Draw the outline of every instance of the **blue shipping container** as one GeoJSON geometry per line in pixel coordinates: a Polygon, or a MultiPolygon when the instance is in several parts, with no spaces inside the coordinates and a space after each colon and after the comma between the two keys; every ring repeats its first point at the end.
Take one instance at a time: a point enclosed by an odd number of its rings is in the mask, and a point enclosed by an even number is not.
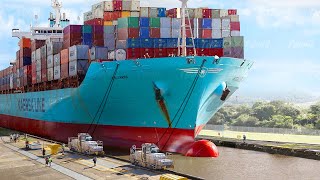
{"type": "Polygon", "coordinates": [[[127,48],[140,48],[141,44],[141,42],[140,38],[136,38],[134,39],[127,39],[127,48]]]}
{"type": "Polygon", "coordinates": [[[140,20],[140,27],[149,27],[150,26],[149,23],[150,25],[149,20],[150,22],[149,18],[145,17],[141,17],[140,20]]]}
{"type": "Polygon", "coordinates": [[[140,38],[149,38],[150,36],[150,31],[149,27],[141,27],[140,30],[140,38]]]}
{"type": "Polygon", "coordinates": [[[166,8],[158,8],[158,17],[166,17],[166,8]]]}
{"type": "Polygon", "coordinates": [[[209,39],[209,48],[223,48],[223,38],[218,38],[220,39],[209,39]]]}
{"type": "Polygon", "coordinates": [[[167,38],[154,38],[154,48],[167,48],[167,38]]]}
{"type": "Polygon", "coordinates": [[[141,48],[153,48],[154,46],[154,39],[148,38],[141,38],[141,48]]]}
{"type": "Polygon", "coordinates": [[[177,38],[167,38],[167,48],[177,48],[178,40],[177,38]]]}
{"type": "Polygon", "coordinates": [[[210,48],[210,39],[195,39],[195,44],[196,48],[210,48]]]}
{"type": "Polygon", "coordinates": [[[31,57],[23,57],[23,65],[21,66],[31,65],[31,57]]]}
{"type": "Polygon", "coordinates": [[[212,29],[212,19],[204,18],[202,21],[202,28],[205,29],[212,29]]]}

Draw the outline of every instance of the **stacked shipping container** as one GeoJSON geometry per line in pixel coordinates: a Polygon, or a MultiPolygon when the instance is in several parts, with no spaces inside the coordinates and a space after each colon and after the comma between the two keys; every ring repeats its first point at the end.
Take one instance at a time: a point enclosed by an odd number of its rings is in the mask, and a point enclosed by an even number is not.
{"type": "MultiPolygon", "coordinates": [[[[178,56],[178,38],[181,37],[181,25],[180,8],[170,9],[150,7],[140,7],[140,1],[134,0],[116,0],[112,1],[105,1],[92,6],[92,11],[84,13],[84,25],[70,25],[63,30],[64,36],[62,42],[48,42],[41,40],[31,40],[23,37],[19,43],[20,47],[16,54],[16,64],[12,67],[0,71],[0,90],[16,89],[24,86],[86,74],[90,60],[118,60],[161,57],[178,56]]],[[[220,56],[240,58],[244,58],[243,47],[243,38],[240,34],[240,26],[239,17],[236,10],[198,8],[196,9],[187,9],[188,17],[186,20],[187,28],[187,51],[188,55],[193,55],[195,46],[197,55],[202,56],[212,56],[216,55],[220,56]]]]}

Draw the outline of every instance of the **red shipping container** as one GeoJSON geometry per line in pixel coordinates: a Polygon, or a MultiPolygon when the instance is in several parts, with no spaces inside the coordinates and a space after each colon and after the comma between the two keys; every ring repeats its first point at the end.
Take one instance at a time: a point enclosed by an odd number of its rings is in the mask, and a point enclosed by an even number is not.
{"type": "Polygon", "coordinates": [[[103,38],[101,39],[97,39],[93,40],[93,46],[105,47],[104,46],[104,39],[103,38]]]}
{"type": "Polygon", "coordinates": [[[35,50],[45,45],[46,43],[46,41],[44,40],[33,40],[31,43],[31,51],[37,51],[35,50]]]}
{"type": "Polygon", "coordinates": [[[202,29],[201,32],[201,37],[204,38],[208,38],[206,39],[211,38],[212,38],[212,29],[202,29]]]}
{"type": "Polygon", "coordinates": [[[32,72],[32,66],[30,65],[26,66],[24,66],[24,76],[31,76],[32,72]]]}
{"type": "Polygon", "coordinates": [[[69,75],[69,63],[65,63],[61,64],[61,79],[67,78],[69,75]]]}
{"type": "MultiPolygon", "coordinates": [[[[191,31],[188,27],[186,30],[186,36],[187,38],[191,38],[192,36],[193,31],[191,31]]],[[[182,33],[181,34],[182,36],[182,33]]]]}
{"type": "Polygon", "coordinates": [[[122,0],[114,0],[113,3],[114,12],[115,11],[122,11],[122,0]]]}
{"type": "Polygon", "coordinates": [[[193,56],[194,54],[194,48],[190,47],[191,48],[186,48],[187,50],[187,55],[189,56],[193,56]]]}
{"type": "Polygon", "coordinates": [[[109,21],[118,20],[116,19],[121,18],[121,11],[117,11],[113,12],[104,12],[104,21],[109,21]]]}
{"type": "MultiPolygon", "coordinates": [[[[17,66],[15,64],[13,67],[13,73],[16,73],[17,71],[17,66]]],[[[1,79],[1,74],[0,77],[1,79]]]]}
{"type": "Polygon", "coordinates": [[[32,84],[32,76],[30,75],[26,76],[24,76],[23,79],[23,84],[24,86],[28,86],[32,84]]]}
{"type": "Polygon", "coordinates": [[[47,62],[46,58],[42,58],[41,61],[41,69],[47,69],[47,62]]]}
{"type": "Polygon", "coordinates": [[[82,26],[80,25],[70,25],[66,27],[63,29],[63,34],[78,33],[82,33],[82,26]]]}
{"type": "Polygon", "coordinates": [[[92,35],[92,40],[101,40],[102,39],[103,41],[104,37],[104,34],[102,33],[97,33],[92,35]]]}
{"type": "Polygon", "coordinates": [[[160,28],[150,28],[150,38],[160,38],[160,28]]]}
{"type": "Polygon", "coordinates": [[[172,8],[174,9],[170,9],[166,11],[166,16],[172,18],[177,18],[178,16],[178,9],[176,8],[172,8]]]}
{"type": "MultiPolygon", "coordinates": [[[[140,29],[138,28],[128,28],[128,38],[139,38],[140,33],[140,29]]],[[[160,32],[160,29],[159,30],[160,32]]]]}
{"type": "Polygon", "coordinates": [[[240,22],[230,22],[230,27],[231,31],[240,31],[240,22]]]}
{"type": "Polygon", "coordinates": [[[168,55],[167,48],[156,48],[155,47],[154,52],[155,57],[168,57],[168,55]]]}
{"type": "Polygon", "coordinates": [[[100,18],[95,18],[97,19],[87,20],[89,21],[84,21],[84,25],[104,25],[104,19],[100,18]]]}
{"type": "Polygon", "coordinates": [[[65,64],[69,62],[69,49],[65,49],[61,51],[60,54],[60,58],[61,64],[65,64]]]}
{"type": "Polygon", "coordinates": [[[31,57],[31,49],[29,48],[23,48],[21,49],[20,47],[20,52],[19,50],[20,56],[19,55],[20,59],[22,57],[31,57]]]}
{"type": "Polygon", "coordinates": [[[33,76],[34,73],[36,77],[36,62],[33,62],[31,65],[31,70],[33,76]]]}
{"type": "Polygon", "coordinates": [[[174,56],[178,56],[178,48],[167,48],[167,55],[168,57],[173,55],[174,56]]]}
{"type": "Polygon", "coordinates": [[[36,72],[32,72],[32,84],[36,84],[37,82],[37,76],[36,72]]]}
{"type": "Polygon", "coordinates": [[[223,48],[211,48],[209,51],[209,55],[211,56],[215,56],[216,55],[220,57],[222,57],[224,53],[223,52],[223,48]]]}
{"type": "Polygon", "coordinates": [[[82,39],[81,38],[79,39],[65,39],[63,42],[63,49],[67,49],[72,46],[74,45],[78,45],[82,43],[82,39]]]}
{"type": "Polygon", "coordinates": [[[17,51],[16,52],[16,60],[20,59],[20,50],[19,50],[17,51]]]}
{"type": "Polygon", "coordinates": [[[235,9],[229,9],[228,11],[228,15],[237,15],[237,10],[235,9]]]}
{"type": "Polygon", "coordinates": [[[67,34],[64,34],[63,38],[65,39],[63,40],[70,39],[81,39],[82,37],[82,33],[66,33],[67,34]]]}
{"type": "Polygon", "coordinates": [[[204,18],[211,18],[212,16],[212,9],[202,9],[203,17],[204,18]]]}
{"type": "Polygon", "coordinates": [[[197,48],[196,51],[198,56],[209,56],[209,51],[212,49],[204,48],[197,48]]]}
{"type": "Polygon", "coordinates": [[[141,57],[141,53],[140,48],[128,48],[127,51],[127,59],[137,59],[141,57]]]}
{"type": "Polygon", "coordinates": [[[141,54],[141,58],[153,58],[154,56],[154,48],[141,48],[140,50],[141,54]],[[147,55],[148,53],[149,57],[147,55]]]}
{"type": "Polygon", "coordinates": [[[185,28],[190,29],[190,24],[193,30],[194,27],[194,19],[191,19],[190,17],[190,21],[187,17],[185,21],[187,27],[185,28]]]}
{"type": "Polygon", "coordinates": [[[47,80],[47,69],[42,69],[41,72],[41,78],[42,82],[47,82],[48,78],[47,80]]]}
{"type": "Polygon", "coordinates": [[[20,49],[27,48],[31,48],[31,39],[23,37],[19,42],[20,49]]]}

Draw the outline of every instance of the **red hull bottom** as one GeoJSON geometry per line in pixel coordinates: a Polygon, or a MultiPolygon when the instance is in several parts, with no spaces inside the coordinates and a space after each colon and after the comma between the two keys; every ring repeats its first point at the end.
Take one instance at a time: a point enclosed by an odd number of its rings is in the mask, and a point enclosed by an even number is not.
{"type": "MultiPolygon", "coordinates": [[[[184,129],[158,128],[134,127],[115,126],[99,125],[98,126],[94,125],[80,124],[62,123],[43,121],[5,115],[0,115],[0,126],[6,128],[19,131],[57,141],[67,143],[69,137],[76,137],[78,133],[87,132],[92,135],[94,139],[103,141],[105,147],[109,147],[124,148],[129,149],[132,145],[141,146],[142,143],[148,142],[157,144],[161,150],[165,151],[174,152],[186,155],[186,154],[190,154],[190,149],[194,148],[193,146],[199,147],[199,142],[195,146],[194,135],[194,130],[184,129]]],[[[204,156],[202,155],[197,155],[202,152],[196,149],[196,154],[192,154],[189,156],[204,156]]],[[[202,148],[207,149],[207,144],[203,144],[202,148]]],[[[210,155],[209,157],[216,157],[218,152],[214,152],[215,156],[210,155]]]]}

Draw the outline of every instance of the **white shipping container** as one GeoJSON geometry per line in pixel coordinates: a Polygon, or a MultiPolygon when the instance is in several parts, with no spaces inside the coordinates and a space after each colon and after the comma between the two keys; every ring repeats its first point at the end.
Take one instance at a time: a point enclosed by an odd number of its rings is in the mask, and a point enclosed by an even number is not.
{"type": "Polygon", "coordinates": [[[131,9],[131,3],[132,5],[131,0],[123,0],[122,3],[122,10],[125,11],[130,11],[131,9]]]}
{"type": "Polygon", "coordinates": [[[160,38],[171,38],[171,28],[160,28],[160,38]]]}
{"type": "Polygon", "coordinates": [[[55,66],[59,66],[60,64],[60,53],[59,53],[55,55],[54,54],[53,61],[53,65],[55,66]]]}
{"type": "Polygon", "coordinates": [[[87,12],[85,12],[84,15],[84,21],[88,21],[94,19],[93,14],[93,12],[91,11],[87,12]]]}
{"type": "Polygon", "coordinates": [[[222,23],[222,28],[220,29],[226,30],[230,30],[230,18],[224,18],[223,17],[222,21],[221,25],[222,23]]]}
{"type": "Polygon", "coordinates": [[[31,61],[34,62],[36,61],[36,51],[33,51],[31,54],[31,61]]]}
{"type": "Polygon", "coordinates": [[[104,11],[111,12],[115,11],[114,10],[113,1],[105,1],[104,7],[104,11]]]}
{"type": "Polygon", "coordinates": [[[140,16],[140,12],[130,12],[130,16],[133,17],[139,17],[140,16]]]}
{"type": "Polygon", "coordinates": [[[38,83],[42,82],[41,75],[41,71],[37,71],[36,74],[36,82],[38,83]]]}
{"type": "Polygon", "coordinates": [[[83,59],[88,60],[88,58],[89,46],[85,45],[75,45],[69,48],[69,62],[75,60],[79,59],[83,59]]]}
{"type": "Polygon", "coordinates": [[[140,1],[138,0],[132,0],[131,9],[131,11],[140,11],[140,1]]]}
{"type": "Polygon", "coordinates": [[[230,30],[222,30],[222,36],[223,38],[227,37],[231,37],[230,30]]]}
{"type": "Polygon", "coordinates": [[[108,59],[115,60],[115,51],[109,51],[108,54],[108,59]]]}
{"type": "Polygon", "coordinates": [[[52,81],[54,78],[54,68],[52,67],[53,68],[48,68],[47,71],[47,75],[48,81],[52,81]]]}
{"type": "Polygon", "coordinates": [[[212,38],[222,38],[222,34],[221,29],[213,29],[212,32],[212,38]]]}
{"type": "Polygon", "coordinates": [[[158,17],[158,8],[156,7],[149,7],[149,17],[154,17],[152,18],[158,17]]]}
{"type": "Polygon", "coordinates": [[[231,20],[231,22],[239,22],[239,15],[231,15],[229,16],[231,20]]]}
{"type": "Polygon", "coordinates": [[[180,29],[181,25],[181,19],[179,18],[172,18],[172,28],[175,29],[180,29]]]}
{"type": "Polygon", "coordinates": [[[160,20],[160,28],[171,28],[171,18],[163,17],[161,17],[160,20]]]}
{"type": "Polygon", "coordinates": [[[224,38],[223,39],[223,48],[231,48],[232,46],[232,41],[231,37],[226,37],[224,38]]]}
{"type": "Polygon", "coordinates": [[[212,19],[212,28],[216,30],[218,30],[222,29],[222,19],[220,18],[216,18],[212,19]]]}
{"type": "Polygon", "coordinates": [[[194,10],[195,14],[195,18],[203,18],[203,9],[201,8],[197,8],[194,10]]]}
{"type": "Polygon", "coordinates": [[[140,17],[149,17],[149,8],[147,7],[141,7],[140,10],[140,17]]]}
{"type": "Polygon", "coordinates": [[[126,60],[126,51],[123,49],[119,49],[117,50],[116,51],[116,56],[115,54],[116,60],[126,60]]]}
{"type": "Polygon", "coordinates": [[[20,78],[17,78],[17,87],[21,87],[21,85],[20,78]]]}
{"type": "Polygon", "coordinates": [[[171,34],[172,38],[177,38],[181,37],[181,33],[180,29],[172,29],[172,33],[171,34]]]}
{"type": "Polygon", "coordinates": [[[61,73],[60,64],[59,66],[55,66],[53,69],[54,73],[54,80],[56,80],[60,79],[61,75],[61,73]]]}
{"type": "Polygon", "coordinates": [[[54,55],[60,52],[62,48],[63,44],[62,42],[50,42],[52,43],[48,43],[47,46],[47,56],[52,55],[54,55]]]}
{"type": "Polygon", "coordinates": [[[114,26],[117,26],[118,25],[118,21],[116,20],[114,20],[113,23],[114,26]]]}
{"type": "Polygon", "coordinates": [[[47,58],[47,68],[52,68],[54,65],[53,58],[55,57],[53,55],[49,55],[47,58]]]}
{"type": "Polygon", "coordinates": [[[228,10],[224,9],[220,9],[220,17],[227,17],[228,15],[228,10]]]}
{"type": "Polygon", "coordinates": [[[231,31],[231,35],[232,37],[241,36],[240,33],[240,31],[231,31]]]}
{"type": "Polygon", "coordinates": [[[41,47],[40,50],[40,57],[42,58],[46,58],[47,56],[47,49],[46,45],[45,45],[41,47]]]}
{"type": "Polygon", "coordinates": [[[102,3],[99,3],[92,5],[93,18],[104,18],[104,7],[105,3],[104,2],[100,2],[102,3]]]}
{"type": "Polygon", "coordinates": [[[36,62],[36,71],[41,71],[41,62],[42,61],[38,60],[36,62]]]}
{"type": "Polygon", "coordinates": [[[10,82],[9,83],[10,89],[13,89],[13,74],[10,74],[10,81],[9,79],[10,82]]]}
{"type": "Polygon", "coordinates": [[[106,60],[108,59],[107,55],[108,57],[108,48],[102,47],[92,47],[90,50],[90,58],[91,60],[95,60],[99,59],[102,60],[106,60]]]}
{"type": "Polygon", "coordinates": [[[87,72],[88,66],[88,61],[84,60],[79,60],[75,61],[69,62],[69,75],[70,77],[75,76],[78,74],[85,74],[87,72]]]}
{"type": "Polygon", "coordinates": [[[40,49],[36,49],[36,60],[41,60],[41,49],[39,48],[40,49]]]}

